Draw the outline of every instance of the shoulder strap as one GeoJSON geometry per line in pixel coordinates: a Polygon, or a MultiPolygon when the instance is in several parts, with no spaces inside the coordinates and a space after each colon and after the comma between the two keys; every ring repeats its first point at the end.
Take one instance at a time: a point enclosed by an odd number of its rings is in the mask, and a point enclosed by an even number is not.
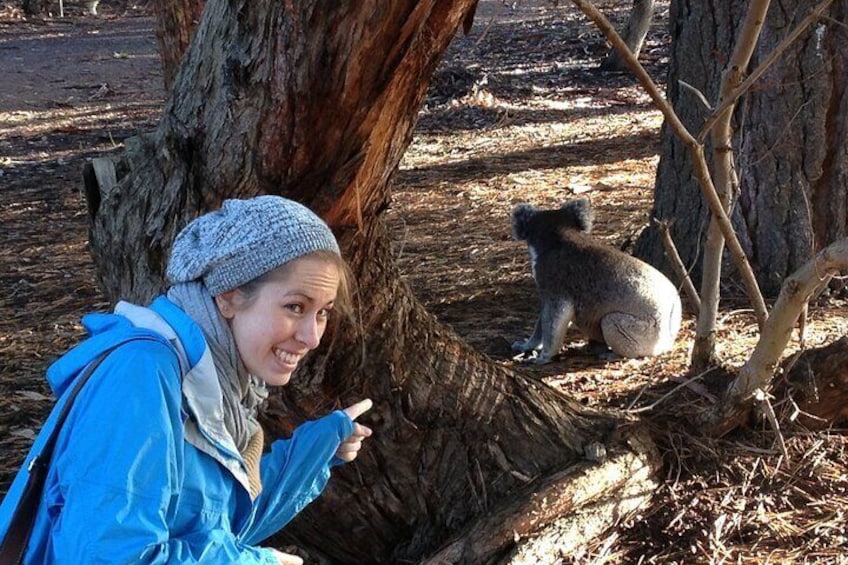
{"type": "Polygon", "coordinates": [[[58,414],[54,425],[40,452],[31,459],[27,470],[29,474],[25,487],[14,511],[8,528],[0,544],[0,564],[15,564],[22,563],[40,501],[54,447],[60,430],[72,407],[74,400],[89,378],[110,353],[119,347],[131,341],[142,340],[154,341],[166,344],[163,339],[152,336],[136,336],[120,342],[105,350],[89,363],[77,378],[58,414]]]}

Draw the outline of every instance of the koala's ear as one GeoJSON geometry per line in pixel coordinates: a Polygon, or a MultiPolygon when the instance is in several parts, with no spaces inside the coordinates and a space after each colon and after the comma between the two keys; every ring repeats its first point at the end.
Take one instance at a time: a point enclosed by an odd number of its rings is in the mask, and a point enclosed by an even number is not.
{"type": "Polygon", "coordinates": [[[561,206],[561,210],[565,213],[566,220],[568,225],[576,229],[587,233],[591,232],[594,215],[590,202],[588,198],[581,198],[566,203],[561,206]]]}
{"type": "Polygon", "coordinates": [[[529,227],[530,221],[536,212],[535,207],[529,204],[520,204],[514,207],[512,214],[513,220],[513,237],[517,240],[526,240],[529,235],[529,227]]]}

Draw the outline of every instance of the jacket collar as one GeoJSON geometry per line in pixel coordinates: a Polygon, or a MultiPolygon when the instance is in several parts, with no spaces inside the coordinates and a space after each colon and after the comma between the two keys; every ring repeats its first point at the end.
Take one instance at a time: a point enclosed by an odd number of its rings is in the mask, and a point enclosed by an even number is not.
{"type": "Polygon", "coordinates": [[[120,301],[114,312],[131,322],[134,327],[152,330],[171,341],[180,353],[182,372],[182,391],[185,409],[189,416],[185,423],[185,440],[216,460],[231,472],[236,479],[249,491],[249,485],[245,463],[225,425],[221,388],[212,356],[201,329],[186,313],[166,297],[160,296],[147,308],[120,301]]]}

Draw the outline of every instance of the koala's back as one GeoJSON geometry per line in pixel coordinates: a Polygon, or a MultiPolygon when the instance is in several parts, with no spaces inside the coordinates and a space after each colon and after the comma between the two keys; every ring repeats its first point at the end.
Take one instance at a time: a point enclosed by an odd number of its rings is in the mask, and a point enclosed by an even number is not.
{"type": "Polygon", "coordinates": [[[680,310],[679,298],[676,288],[665,276],[652,266],[626,253],[597,241],[585,233],[569,229],[549,234],[542,249],[535,250],[536,260],[534,267],[536,281],[542,296],[554,296],[569,300],[574,304],[576,325],[592,339],[602,340],[600,320],[609,312],[625,312],[646,320],[662,324],[673,314],[674,309],[680,310]]]}

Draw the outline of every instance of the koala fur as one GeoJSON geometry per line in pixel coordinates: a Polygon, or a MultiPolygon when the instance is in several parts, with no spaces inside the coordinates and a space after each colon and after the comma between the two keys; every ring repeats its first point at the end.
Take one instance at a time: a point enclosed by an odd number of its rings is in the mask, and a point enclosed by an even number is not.
{"type": "Polygon", "coordinates": [[[599,242],[590,236],[593,214],[587,198],[569,201],[557,210],[539,210],[528,204],[519,204],[513,211],[513,229],[515,239],[527,242],[531,259],[532,273],[540,295],[541,309],[532,337],[512,344],[515,351],[537,355],[533,360],[540,364],[549,362],[560,350],[569,324],[573,323],[593,342],[602,342],[615,353],[624,357],[656,356],[672,348],[681,324],[682,308],[677,290],[670,280],[652,266],[617,249],[599,242]]]}

